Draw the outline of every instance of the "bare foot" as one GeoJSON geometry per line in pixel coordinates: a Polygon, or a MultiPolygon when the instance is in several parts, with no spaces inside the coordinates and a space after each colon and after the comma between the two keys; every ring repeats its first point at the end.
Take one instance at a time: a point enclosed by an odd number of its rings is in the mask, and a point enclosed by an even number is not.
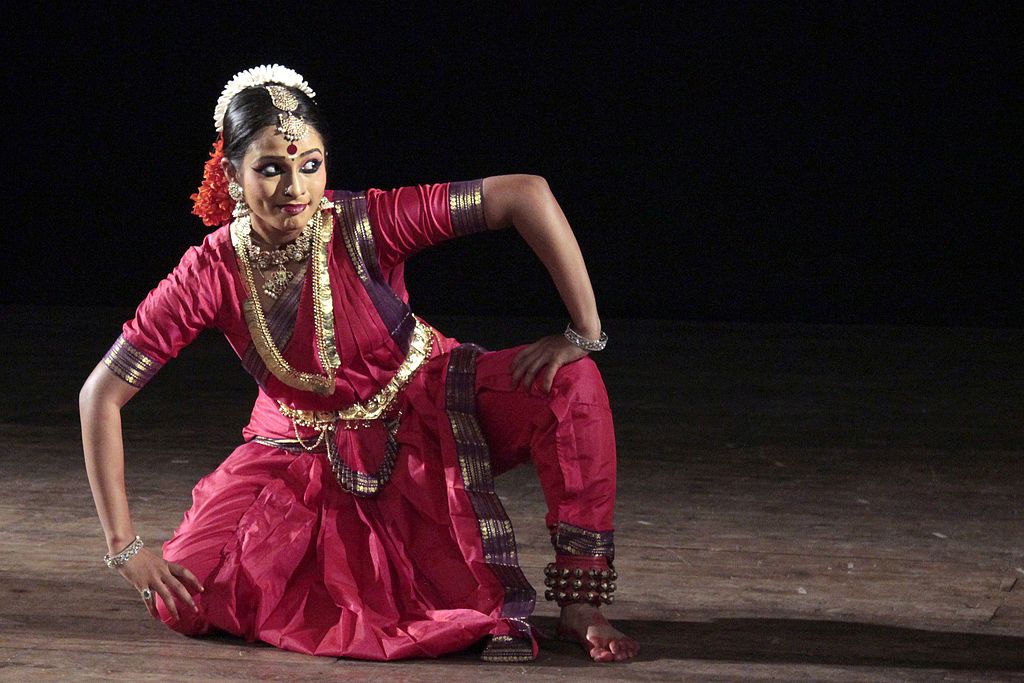
{"type": "Polygon", "coordinates": [[[639,644],[633,639],[626,636],[612,626],[597,607],[585,603],[562,606],[558,629],[558,638],[578,641],[594,661],[601,662],[626,661],[636,656],[639,651],[639,644]]]}

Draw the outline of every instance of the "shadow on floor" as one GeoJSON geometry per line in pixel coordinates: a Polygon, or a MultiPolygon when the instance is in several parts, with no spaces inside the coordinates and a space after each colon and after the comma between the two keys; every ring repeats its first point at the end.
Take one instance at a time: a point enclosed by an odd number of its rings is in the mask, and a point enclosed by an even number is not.
{"type": "MultiPolygon", "coordinates": [[[[899,667],[980,671],[1024,671],[1024,637],[936,631],[860,623],[790,619],[722,619],[708,622],[683,622],[644,620],[618,620],[615,625],[641,642],[641,661],[669,659],[747,662],[754,664],[781,663],[842,666],[899,667]]],[[[586,660],[579,659],[580,649],[572,643],[547,640],[542,642],[540,664],[570,665],[569,658],[586,665],[586,660]]],[[[535,618],[535,624],[546,633],[554,632],[555,619],[535,618]]]]}

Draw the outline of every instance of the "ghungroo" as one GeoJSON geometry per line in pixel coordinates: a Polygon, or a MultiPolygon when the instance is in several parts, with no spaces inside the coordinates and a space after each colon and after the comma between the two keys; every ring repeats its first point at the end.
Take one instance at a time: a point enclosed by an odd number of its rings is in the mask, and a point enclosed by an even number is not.
{"type": "Polygon", "coordinates": [[[604,569],[592,568],[588,569],[560,566],[556,563],[549,563],[545,569],[545,598],[550,601],[555,601],[560,606],[575,603],[588,603],[596,606],[613,603],[616,588],[617,572],[612,568],[604,569]]]}

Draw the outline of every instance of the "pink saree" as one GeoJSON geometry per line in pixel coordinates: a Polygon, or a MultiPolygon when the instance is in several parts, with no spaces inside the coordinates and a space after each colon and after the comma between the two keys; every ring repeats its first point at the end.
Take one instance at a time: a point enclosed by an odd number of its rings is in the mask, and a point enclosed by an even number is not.
{"type": "Polygon", "coordinates": [[[195,636],[217,629],[298,652],[376,660],[437,656],[465,649],[490,636],[483,658],[493,661],[526,661],[536,656],[536,643],[527,621],[535,603],[535,592],[519,567],[511,523],[493,489],[493,475],[542,452],[549,454],[538,466],[550,509],[547,522],[559,555],[582,555],[605,567],[613,556],[611,511],[614,501],[614,437],[604,384],[589,358],[561,369],[551,394],[512,388],[508,368],[516,349],[489,353],[446,337],[410,313],[402,262],[416,251],[446,239],[484,229],[481,181],[327,195],[334,205],[315,238],[309,267],[260,319],[248,302],[252,287],[230,226],[223,226],[187,252],[175,270],[146,298],[104,360],[126,382],[141,387],[204,328],[219,328],[261,388],[241,445],[193,490],[193,505],[163,550],[165,558],[190,568],[207,589],[195,597],[200,613],[174,620],[158,600],[159,611],[170,628],[195,636]],[[406,374],[384,415],[320,432],[294,416],[372,404],[406,374]]]}

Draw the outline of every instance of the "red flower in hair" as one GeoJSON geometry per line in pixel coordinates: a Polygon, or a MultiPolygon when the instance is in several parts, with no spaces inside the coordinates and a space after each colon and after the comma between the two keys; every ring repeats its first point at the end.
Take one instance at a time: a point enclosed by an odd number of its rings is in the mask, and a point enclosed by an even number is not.
{"type": "Polygon", "coordinates": [[[221,162],[223,158],[223,137],[219,135],[210,154],[210,159],[205,163],[202,183],[195,194],[190,196],[194,203],[192,213],[200,217],[206,226],[219,226],[231,219],[235,203],[228,193],[227,189],[229,181],[223,170],[221,162]]]}

